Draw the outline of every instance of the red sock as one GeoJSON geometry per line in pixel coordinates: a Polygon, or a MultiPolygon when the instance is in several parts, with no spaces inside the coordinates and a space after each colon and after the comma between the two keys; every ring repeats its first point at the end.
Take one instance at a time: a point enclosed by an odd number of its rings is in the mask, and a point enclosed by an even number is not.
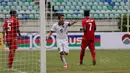
{"type": "Polygon", "coordinates": [[[95,60],[96,60],[96,54],[94,49],[91,50],[92,59],[95,60]]]}
{"type": "Polygon", "coordinates": [[[84,54],[85,54],[85,50],[81,50],[80,53],[80,64],[84,63],[83,62],[84,54]]]}
{"type": "Polygon", "coordinates": [[[14,54],[10,51],[8,57],[8,62],[9,68],[11,68],[13,63],[14,58],[14,54]]]}

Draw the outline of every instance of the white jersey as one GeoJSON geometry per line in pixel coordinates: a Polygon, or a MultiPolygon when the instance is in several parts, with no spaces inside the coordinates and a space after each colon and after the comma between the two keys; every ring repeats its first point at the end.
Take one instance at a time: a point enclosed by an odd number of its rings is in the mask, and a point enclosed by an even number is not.
{"type": "Polygon", "coordinates": [[[67,28],[69,23],[70,25],[70,22],[64,22],[64,24],[63,25],[59,25],[58,22],[54,24],[53,25],[51,29],[51,31],[55,31],[56,33],[56,38],[59,39],[68,39],[68,31],[67,28]]]}

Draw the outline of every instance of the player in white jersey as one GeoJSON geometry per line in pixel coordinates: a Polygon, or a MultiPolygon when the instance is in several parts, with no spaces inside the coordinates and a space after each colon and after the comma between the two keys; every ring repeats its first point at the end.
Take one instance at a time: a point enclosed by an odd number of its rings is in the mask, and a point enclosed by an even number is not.
{"type": "Polygon", "coordinates": [[[64,56],[67,55],[68,55],[69,51],[68,44],[68,32],[67,27],[72,25],[76,23],[76,21],[72,22],[65,22],[64,15],[62,14],[61,13],[58,17],[59,21],[57,23],[53,24],[53,25],[50,32],[49,33],[47,38],[49,38],[55,30],[56,34],[56,38],[57,46],[59,50],[60,57],[63,63],[64,63],[64,67],[67,67],[67,64],[64,56]]]}

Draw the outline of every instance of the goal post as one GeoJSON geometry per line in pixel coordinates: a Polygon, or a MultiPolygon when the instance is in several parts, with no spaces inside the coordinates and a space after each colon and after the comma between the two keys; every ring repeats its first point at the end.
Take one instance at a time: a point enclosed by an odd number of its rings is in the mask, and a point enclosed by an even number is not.
{"type": "Polygon", "coordinates": [[[45,41],[46,35],[46,26],[45,21],[46,23],[45,16],[45,0],[41,0],[39,1],[40,5],[40,31],[41,45],[41,49],[40,47],[41,51],[41,68],[40,73],[46,73],[46,46],[45,48],[46,44],[45,42],[46,40],[45,41]]]}

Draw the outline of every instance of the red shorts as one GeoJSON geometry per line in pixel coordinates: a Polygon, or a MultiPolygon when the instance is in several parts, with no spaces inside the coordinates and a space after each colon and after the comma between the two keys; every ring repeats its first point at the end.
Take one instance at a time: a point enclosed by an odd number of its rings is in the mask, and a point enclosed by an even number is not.
{"type": "Polygon", "coordinates": [[[17,40],[16,39],[18,38],[6,38],[6,43],[8,44],[9,50],[13,50],[17,49],[17,40]]]}
{"type": "Polygon", "coordinates": [[[95,49],[95,44],[94,40],[90,40],[82,39],[81,47],[82,49],[86,49],[87,45],[89,48],[90,49],[95,49]]]}

